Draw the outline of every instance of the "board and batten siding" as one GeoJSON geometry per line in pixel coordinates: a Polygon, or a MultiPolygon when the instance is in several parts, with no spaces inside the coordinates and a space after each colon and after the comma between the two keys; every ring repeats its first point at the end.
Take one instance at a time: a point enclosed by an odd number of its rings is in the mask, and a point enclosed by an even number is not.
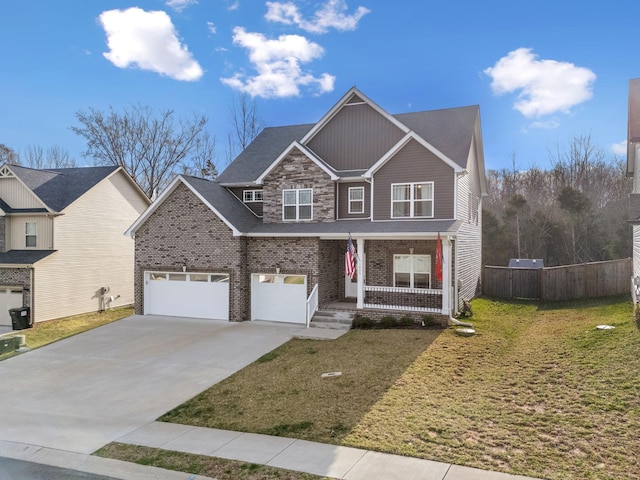
{"type": "Polygon", "coordinates": [[[479,293],[482,269],[482,215],[481,200],[478,209],[477,222],[474,217],[469,215],[469,208],[476,208],[469,204],[469,193],[472,189],[473,175],[469,173],[458,175],[458,216],[461,221],[457,236],[455,253],[458,290],[457,307],[461,309],[463,300],[469,300],[473,298],[479,293]]]}
{"type": "Polygon", "coordinates": [[[26,222],[36,222],[36,248],[27,248],[30,250],[50,250],[55,248],[53,244],[53,218],[45,215],[35,215],[23,216],[15,216],[7,217],[7,222],[9,226],[6,230],[7,240],[7,250],[26,250],[26,222]]]}
{"type": "Polygon", "coordinates": [[[134,304],[134,240],[123,234],[148,205],[142,196],[125,177],[121,171],[101,182],[66,208],[63,215],[55,218],[54,243],[57,252],[36,264],[36,276],[34,300],[34,311],[35,321],[42,321],[100,310],[100,288],[108,286],[110,290],[107,295],[117,297],[109,306],[114,307],[134,304]]]}
{"type": "Polygon", "coordinates": [[[390,159],[374,174],[373,181],[374,196],[373,215],[373,220],[391,220],[391,185],[398,183],[423,182],[434,182],[434,219],[450,219],[454,218],[455,186],[455,173],[452,167],[447,164],[416,141],[412,140],[394,156],[390,159]]]}
{"type": "Polygon", "coordinates": [[[42,202],[38,199],[36,195],[23,185],[17,178],[11,177],[7,177],[3,178],[0,178],[0,196],[10,207],[15,209],[30,208],[43,208],[45,207],[42,202]]]}
{"type": "Polygon", "coordinates": [[[352,182],[346,183],[337,183],[338,193],[337,192],[338,203],[338,219],[345,219],[368,218],[370,217],[371,189],[370,183],[366,182],[352,182]],[[361,214],[349,214],[349,189],[354,187],[364,187],[364,212],[361,214]]]}
{"type": "Polygon", "coordinates": [[[307,145],[321,158],[333,168],[338,171],[344,171],[370,168],[394,145],[404,136],[403,132],[395,125],[367,104],[346,105],[331,119],[307,145]]]}

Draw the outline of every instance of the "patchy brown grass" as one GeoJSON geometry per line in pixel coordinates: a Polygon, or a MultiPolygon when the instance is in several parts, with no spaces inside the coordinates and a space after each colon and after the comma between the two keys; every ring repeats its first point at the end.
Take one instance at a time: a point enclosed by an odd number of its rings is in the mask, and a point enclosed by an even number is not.
{"type": "MultiPolygon", "coordinates": [[[[35,324],[33,328],[15,331],[16,334],[25,335],[26,345],[31,349],[37,348],[83,332],[132,315],[134,312],[133,307],[122,307],[108,310],[100,313],[96,312],[53,320],[35,324]]],[[[0,357],[0,360],[15,354],[11,353],[0,357]]]]}
{"type": "Polygon", "coordinates": [[[450,329],[425,351],[341,443],[347,445],[461,464],[480,468],[554,479],[640,479],[640,434],[640,335],[633,321],[631,304],[624,300],[538,306],[534,304],[503,303],[482,299],[474,302],[475,326],[480,335],[470,338],[458,337],[450,329]],[[599,324],[614,325],[615,330],[601,331],[594,328],[599,324]]]}
{"type": "Polygon", "coordinates": [[[476,336],[467,338],[455,335],[454,328],[441,332],[383,330],[352,331],[337,341],[323,342],[298,340],[290,342],[161,418],[165,421],[243,431],[272,434],[375,450],[548,479],[640,479],[640,336],[629,300],[620,299],[558,304],[510,303],[479,299],[473,302],[476,336]],[[321,379],[320,373],[340,370],[343,376],[321,379]],[[604,332],[594,327],[602,323],[616,327],[604,332]]]}
{"type": "Polygon", "coordinates": [[[255,464],[222,459],[145,447],[133,446],[116,443],[112,443],[95,452],[95,455],[107,458],[117,459],[142,465],[151,466],[192,474],[202,475],[220,480],[311,480],[322,478],[314,475],[291,471],[255,464]]]}
{"type": "Polygon", "coordinates": [[[365,414],[377,403],[400,376],[435,339],[443,330],[381,330],[371,331],[353,330],[335,341],[293,340],[264,356],[253,364],[163,416],[160,420],[216,428],[299,438],[329,443],[337,443],[357,425],[365,414]],[[321,373],[341,371],[341,376],[322,378],[321,373]]]}

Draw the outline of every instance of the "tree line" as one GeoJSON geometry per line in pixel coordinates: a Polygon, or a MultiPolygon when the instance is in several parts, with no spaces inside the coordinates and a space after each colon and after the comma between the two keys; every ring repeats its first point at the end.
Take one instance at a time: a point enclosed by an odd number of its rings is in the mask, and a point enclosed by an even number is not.
{"type": "MultiPolygon", "coordinates": [[[[123,167],[150,198],[160,191],[179,173],[210,179],[216,178],[220,161],[216,138],[207,128],[208,119],[203,115],[195,114],[186,118],[178,118],[172,109],[156,110],[148,106],[136,104],[119,110],[110,107],[107,112],[92,108],[75,112],[77,124],[70,127],[73,132],[85,140],[87,146],[81,155],[96,165],[110,165],[123,167]]],[[[260,118],[255,100],[243,94],[231,99],[229,111],[231,133],[227,136],[226,157],[223,161],[225,166],[253,140],[265,125],[260,118]]],[[[55,146],[46,148],[36,145],[30,145],[21,153],[0,142],[0,163],[17,164],[39,169],[76,167],[79,163],[63,147],[55,146]]]]}
{"type": "Polygon", "coordinates": [[[513,168],[487,171],[488,196],[483,203],[483,264],[488,265],[507,266],[510,258],[530,258],[543,259],[546,267],[623,258],[632,256],[632,236],[628,218],[628,201],[632,186],[632,179],[626,176],[626,161],[616,157],[608,158],[603,149],[595,145],[589,134],[572,138],[567,148],[550,155],[551,167],[547,170],[533,167],[525,170],[517,170],[515,155],[512,159],[513,168]]]}

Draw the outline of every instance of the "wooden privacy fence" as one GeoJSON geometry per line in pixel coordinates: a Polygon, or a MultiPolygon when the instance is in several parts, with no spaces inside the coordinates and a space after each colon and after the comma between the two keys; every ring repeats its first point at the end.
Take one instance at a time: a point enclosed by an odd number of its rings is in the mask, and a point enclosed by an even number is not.
{"type": "Polygon", "coordinates": [[[553,267],[547,267],[540,269],[531,269],[485,266],[482,286],[483,294],[490,297],[524,299],[532,299],[548,301],[560,301],[621,295],[629,293],[629,282],[632,275],[632,259],[626,259],[553,267]]]}

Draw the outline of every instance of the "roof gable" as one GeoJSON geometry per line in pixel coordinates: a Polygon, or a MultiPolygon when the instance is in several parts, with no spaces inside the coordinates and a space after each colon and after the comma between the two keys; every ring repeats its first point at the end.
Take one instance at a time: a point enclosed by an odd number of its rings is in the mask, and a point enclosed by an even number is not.
{"type": "Polygon", "coordinates": [[[15,175],[42,203],[49,211],[60,212],[104,179],[122,167],[115,166],[66,168],[44,170],[32,169],[11,164],[10,169],[15,175]]]}
{"type": "Polygon", "coordinates": [[[297,149],[325,172],[333,180],[337,180],[338,177],[334,171],[321,160],[311,151],[296,141],[295,141],[266,169],[256,180],[256,184],[262,184],[264,180],[274,168],[294,150],[297,149]]]}
{"type": "Polygon", "coordinates": [[[156,199],[125,232],[126,235],[134,236],[136,232],[157,209],[161,205],[169,198],[178,185],[183,184],[188,188],[210,209],[229,227],[234,236],[238,236],[251,229],[260,220],[230,192],[218,182],[185,175],[178,175],[161,193],[156,199]]]}

